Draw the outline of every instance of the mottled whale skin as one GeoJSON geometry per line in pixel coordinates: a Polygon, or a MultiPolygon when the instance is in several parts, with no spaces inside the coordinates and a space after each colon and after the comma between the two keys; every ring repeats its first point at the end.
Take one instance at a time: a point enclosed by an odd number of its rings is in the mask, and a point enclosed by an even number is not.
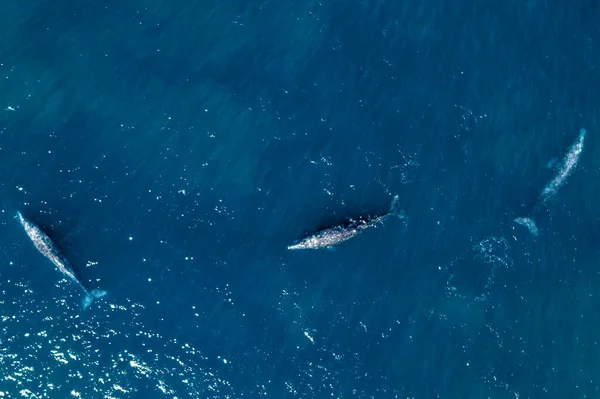
{"type": "MultiPolygon", "coordinates": [[[[581,128],[577,139],[572,143],[564,157],[560,163],[553,161],[548,165],[556,169],[556,175],[544,188],[540,195],[539,200],[533,208],[533,213],[537,210],[539,206],[545,203],[556,194],[576,167],[584,147],[586,133],[586,129],[581,128]]],[[[519,224],[525,226],[533,236],[538,236],[538,228],[533,217],[518,217],[513,220],[519,224]]]]}
{"type": "Polygon", "coordinates": [[[338,244],[348,240],[363,231],[369,228],[380,224],[390,216],[396,216],[400,218],[404,218],[404,211],[398,208],[398,196],[396,195],[393,200],[390,209],[386,214],[371,218],[361,218],[357,220],[349,220],[344,224],[324,229],[317,232],[305,238],[294,244],[287,247],[289,250],[308,249],[331,248],[338,244]]]}
{"type": "Polygon", "coordinates": [[[53,242],[40,228],[30,221],[25,218],[20,212],[17,212],[17,217],[20,223],[23,227],[26,233],[33,243],[36,249],[48,259],[57,267],[59,271],[84,291],[85,295],[82,304],[84,309],[88,307],[92,302],[95,299],[106,295],[106,291],[100,290],[93,290],[89,291],[79,280],[74,273],[68,260],[62,255],[53,242]]]}
{"type": "Polygon", "coordinates": [[[555,178],[549,183],[547,185],[542,192],[541,197],[542,201],[546,201],[555,194],[564,183],[578,163],[581,154],[583,150],[586,131],[585,129],[580,129],[578,138],[570,147],[558,169],[555,178]]]}

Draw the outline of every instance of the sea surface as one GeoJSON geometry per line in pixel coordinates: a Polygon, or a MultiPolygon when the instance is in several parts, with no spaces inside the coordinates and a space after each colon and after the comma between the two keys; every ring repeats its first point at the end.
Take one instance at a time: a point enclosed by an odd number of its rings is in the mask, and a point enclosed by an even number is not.
{"type": "Polygon", "coordinates": [[[514,398],[594,398],[600,395],[600,106],[600,8],[598,1],[509,1],[373,0],[325,1],[237,0],[171,1],[7,0],[0,7],[0,398],[514,398]],[[407,217],[392,219],[328,251],[288,251],[287,246],[309,233],[350,218],[386,212],[396,194],[407,217]],[[82,292],[36,250],[15,217],[17,210],[38,225],[55,241],[85,286],[109,292],[83,311],[82,292]],[[539,197],[582,127],[588,131],[579,163],[552,198],[540,205],[539,197]],[[537,237],[513,219],[530,216],[539,230],[537,237]]]}

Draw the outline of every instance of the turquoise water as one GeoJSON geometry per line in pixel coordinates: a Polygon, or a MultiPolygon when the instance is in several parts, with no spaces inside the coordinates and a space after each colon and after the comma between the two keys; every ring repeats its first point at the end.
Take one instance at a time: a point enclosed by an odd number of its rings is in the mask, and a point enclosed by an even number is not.
{"type": "Polygon", "coordinates": [[[109,2],[7,2],[0,17],[0,396],[34,398],[435,398],[590,398],[598,393],[598,241],[598,141],[598,6],[593,2],[519,2],[443,3],[438,1],[264,2],[109,2]],[[385,212],[397,194],[408,218],[391,220],[327,252],[287,251],[286,246],[313,230],[356,216],[385,212]],[[19,210],[52,236],[86,286],[109,292],[83,312],[81,292],[36,251],[14,216],[19,210]],[[540,193],[556,172],[547,164],[563,156],[582,127],[589,132],[577,168],[551,200],[536,209],[540,193]],[[533,215],[539,229],[537,238],[512,220],[533,215]]]}

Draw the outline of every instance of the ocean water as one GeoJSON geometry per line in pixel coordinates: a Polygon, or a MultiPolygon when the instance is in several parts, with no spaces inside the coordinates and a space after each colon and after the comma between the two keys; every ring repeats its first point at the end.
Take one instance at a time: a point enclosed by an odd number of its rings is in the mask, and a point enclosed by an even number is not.
{"type": "Polygon", "coordinates": [[[599,198],[600,16],[597,1],[476,2],[406,1],[159,1],[7,1],[0,12],[0,398],[588,398],[599,395],[600,219],[599,198]],[[386,211],[396,193],[408,217],[361,234],[332,251],[287,251],[286,246],[308,233],[350,217],[386,211]],[[19,210],[54,239],[86,286],[109,291],[84,311],[81,292],[38,253],[15,218],[19,210]],[[539,194],[556,173],[551,160],[561,159],[582,127],[589,132],[578,165],[554,197],[539,207],[539,194]],[[532,216],[540,232],[535,237],[513,219],[532,216]]]}

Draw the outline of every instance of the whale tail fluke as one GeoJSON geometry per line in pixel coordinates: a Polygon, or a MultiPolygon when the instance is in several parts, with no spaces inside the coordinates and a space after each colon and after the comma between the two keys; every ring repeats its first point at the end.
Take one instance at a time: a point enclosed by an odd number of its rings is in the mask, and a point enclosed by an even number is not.
{"type": "Polygon", "coordinates": [[[84,309],[87,309],[95,299],[105,296],[108,292],[103,290],[98,289],[94,289],[86,294],[83,300],[82,304],[84,309]]]}
{"type": "Polygon", "coordinates": [[[526,217],[519,217],[514,219],[514,223],[515,222],[527,228],[529,231],[533,236],[537,236],[538,234],[538,228],[536,223],[532,218],[526,217]]]}
{"type": "Polygon", "coordinates": [[[400,207],[399,200],[399,196],[395,195],[391,204],[390,209],[388,214],[397,216],[401,219],[405,218],[405,214],[404,210],[400,207]]]}

